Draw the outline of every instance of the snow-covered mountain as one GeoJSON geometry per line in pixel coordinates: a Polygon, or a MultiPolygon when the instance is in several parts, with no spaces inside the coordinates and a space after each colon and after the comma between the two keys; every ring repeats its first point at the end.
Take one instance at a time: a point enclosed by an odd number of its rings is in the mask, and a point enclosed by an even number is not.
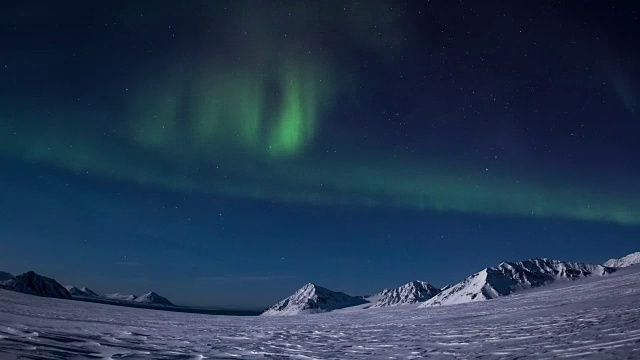
{"type": "Polygon", "coordinates": [[[389,289],[385,289],[380,293],[371,297],[378,300],[369,308],[377,308],[409,304],[413,304],[426,301],[441,292],[439,289],[426,282],[417,280],[419,281],[412,281],[397,288],[389,289]]]}
{"type": "Polygon", "coordinates": [[[65,286],[65,287],[74,298],[92,298],[110,300],[120,302],[129,302],[141,304],[153,305],[174,306],[168,299],[154,292],[150,292],[139,297],[133,294],[122,294],[118,293],[106,294],[102,296],[98,294],[86,287],[80,288],[71,285],[65,286]]]}
{"type": "Polygon", "coordinates": [[[32,271],[29,272],[16,276],[9,280],[3,281],[2,286],[3,288],[15,291],[34,295],[57,298],[68,299],[72,298],[70,293],[61,285],[56,280],[39,275],[32,271]]]}
{"type": "Polygon", "coordinates": [[[101,299],[127,303],[126,302],[149,305],[176,306],[166,298],[154,292],[150,292],[139,297],[132,294],[125,294],[115,293],[102,296],[87,287],[78,288],[72,285],[62,286],[54,279],[39,275],[32,271],[14,277],[13,275],[7,272],[0,271],[0,287],[6,289],[25,293],[35,295],[67,299],[71,299],[75,298],[79,300],[87,298],[101,299]]]}
{"type": "Polygon", "coordinates": [[[84,293],[78,288],[74,286],[70,285],[66,285],[65,288],[72,296],[84,296],[84,293]]]}
{"type": "Polygon", "coordinates": [[[615,258],[609,260],[603,264],[604,266],[613,267],[625,267],[636,264],[640,264],[640,252],[635,252],[623,257],[619,259],[615,259],[615,258]]]}
{"type": "Polygon", "coordinates": [[[295,292],[294,294],[276,304],[265,311],[262,315],[292,315],[306,313],[312,313],[323,312],[357,305],[367,303],[367,301],[361,297],[354,297],[341,292],[336,292],[314,284],[308,283],[295,292]]]}
{"type": "Polygon", "coordinates": [[[112,300],[125,301],[134,301],[138,298],[137,296],[132,294],[127,294],[114,293],[110,294],[106,294],[102,297],[112,300]]]}
{"type": "Polygon", "coordinates": [[[82,287],[80,290],[85,294],[90,297],[101,297],[100,295],[90,289],[91,288],[86,287],[82,287]]]}
{"type": "Polygon", "coordinates": [[[170,306],[174,306],[169,300],[161,296],[154,292],[150,292],[134,299],[133,302],[140,303],[157,305],[170,306]]]}
{"type": "Polygon", "coordinates": [[[151,305],[176,306],[167,299],[168,298],[163,297],[158,294],[154,292],[149,292],[149,293],[139,296],[132,294],[121,294],[119,293],[107,294],[101,297],[105,299],[110,300],[121,302],[126,302],[142,304],[151,305]]]}
{"type": "Polygon", "coordinates": [[[545,259],[532,259],[515,263],[505,262],[495,267],[487,268],[466,278],[461,282],[442,292],[423,303],[420,307],[455,304],[486,300],[508,295],[519,290],[547,285],[557,280],[573,280],[591,275],[602,276],[614,272],[616,268],[587,264],[545,259]]]}
{"type": "Polygon", "coordinates": [[[70,285],[65,286],[65,287],[73,297],[89,297],[96,298],[101,296],[96,293],[94,292],[90,289],[86,287],[80,288],[70,285]]]}
{"type": "Polygon", "coordinates": [[[127,302],[150,305],[175,306],[168,299],[154,292],[150,292],[139,297],[133,294],[122,294],[118,293],[106,294],[102,296],[98,294],[86,287],[80,288],[70,285],[65,287],[74,298],[88,298],[101,299],[127,303],[127,302]]]}

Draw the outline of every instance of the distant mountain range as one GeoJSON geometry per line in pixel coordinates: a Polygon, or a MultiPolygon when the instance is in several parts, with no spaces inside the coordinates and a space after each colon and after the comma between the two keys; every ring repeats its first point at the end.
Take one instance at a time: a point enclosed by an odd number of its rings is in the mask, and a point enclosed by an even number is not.
{"type": "Polygon", "coordinates": [[[121,303],[130,303],[151,305],[172,306],[176,306],[166,298],[154,292],[150,292],[140,296],[132,294],[124,294],[116,293],[100,295],[85,287],[80,289],[74,286],[67,286],[67,288],[74,298],[85,299],[99,299],[113,301],[121,303]]]}
{"type": "MultiPolygon", "coordinates": [[[[522,290],[545,286],[558,281],[570,281],[591,276],[605,276],[614,272],[619,268],[640,264],[640,251],[618,259],[610,259],[602,265],[597,265],[536,258],[518,262],[504,262],[496,266],[486,268],[453,285],[448,285],[440,289],[427,282],[418,280],[407,283],[396,288],[389,288],[370,296],[353,296],[310,283],[306,284],[290,296],[264,311],[262,315],[292,315],[324,312],[347,308],[371,309],[407,305],[416,305],[421,308],[488,300],[510,295],[522,290]]],[[[65,299],[71,299],[134,306],[148,306],[175,307],[170,301],[154,292],[150,292],[140,296],[116,293],[101,295],[86,287],[62,286],[54,279],[39,275],[32,271],[16,276],[0,270],[0,288],[34,295],[65,299]]]]}
{"type": "Polygon", "coordinates": [[[266,310],[262,315],[291,315],[324,312],[358,306],[358,308],[368,309],[415,304],[420,308],[488,300],[510,295],[522,290],[545,286],[558,281],[570,281],[590,276],[604,276],[615,272],[618,268],[640,263],[640,252],[617,259],[612,259],[601,265],[597,265],[536,258],[518,262],[504,262],[494,267],[486,268],[453,285],[448,285],[440,289],[424,281],[413,281],[396,288],[386,289],[372,296],[362,297],[351,296],[341,292],[337,292],[312,284],[306,284],[292,295],[266,310]],[[372,304],[367,306],[362,304],[372,304]]]}
{"type": "Polygon", "coordinates": [[[60,285],[56,280],[38,274],[32,271],[16,276],[4,271],[0,271],[0,288],[40,296],[65,299],[92,299],[108,301],[114,301],[120,303],[131,303],[149,305],[174,306],[170,301],[154,292],[150,292],[139,297],[135,295],[110,294],[102,296],[86,287],[80,288],[71,285],[65,286],[60,285]]]}

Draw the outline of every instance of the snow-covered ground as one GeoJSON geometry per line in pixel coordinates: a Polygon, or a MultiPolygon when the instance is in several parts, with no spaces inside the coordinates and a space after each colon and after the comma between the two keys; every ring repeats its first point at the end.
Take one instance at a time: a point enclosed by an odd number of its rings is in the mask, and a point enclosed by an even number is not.
{"type": "Polygon", "coordinates": [[[363,310],[344,309],[322,314],[285,317],[237,317],[190,314],[119,307],[67,300],[43,298],[0,289],[0,358],[24,356],[31,358],[63,359],[72,358],[151,358],[156,359],[197,358],[293,358],[297,359],[324,358],[432,358],[436,359],[459,358],[467,359],[492,358],[514,359],[520,356],[539,359],[548,358],[640,359],[640,266],[632,266],[609,276],[589,278],[555,285],[489,301],[437,307],[419,308],[415,305],[363,310]]]}

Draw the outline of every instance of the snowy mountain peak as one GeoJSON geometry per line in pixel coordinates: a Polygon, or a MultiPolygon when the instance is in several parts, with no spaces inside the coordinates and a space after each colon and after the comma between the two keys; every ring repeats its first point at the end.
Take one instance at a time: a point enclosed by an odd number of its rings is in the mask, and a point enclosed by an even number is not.
{"type": "Polygon", "coordinates": [[[557,280],[573,280],[591,275],[602,276],[615,271],[616,269],[604,266],[545,259],[535,258],[519,262],[504,262],[495,267],[486,268],[470,276],[459,283],[445,290],[425,302],[421,307],[440,305],[446,305],[486,300],[508,295],[519,290],[547,285],[557,280]]]}
{"type": "Polygon", "coordinates": [[[604,266],[613,267],[627,267],[636,264],[640,264],[640,252],[635,252],[618,259],[613,258],[609,260],[603,264],[604,266]]]}
{"type": "Polygon", "coordinates": [[[100,297],[100,295],[93,291],[91,289],[87,287],[84,287],[80,289],[81,291],[89,296],[94,297],[100,297]]]}
{"type": "Polygon", "coordinates": [[[84,295],[82,291],[78,288],[74,286],[70,285],[66,285],[65,288],[72,296],[82,296],[84,295]]]}
{"type": "Polygon", "coordinates": [[[323,312],[361,304],[368,302],[360,297],[351,296],[341,292],[336,292],[309,282],[303,286],[292,295],[276,304],[264,312],[263,315],[292,315],[304,313],[312,313],[323,312]]]}
{"type": "Polygon", "coordinates": [[[376,308],[394,306],[409,304],[413,304],[426,301],[439,293],[439,289],[426,282],[417,280],[403,285],[397,288],[391,289],[384,289],[380,294],[374,295],[379,299],[369,308],[376,308]]]}
{"type": "Polygon", "coordinates": [[[94,292],[86,287],[80,288],[70,285],[65,286],[65,287],[70,294],[74,297],[99,297],[99,295],[94,292]]]}
{"type": "Polygon", "coordinates": [[[304,285],[297,291],[311,291],[315,290],[318,286],[313,283],[308,283],[304,285]]]}
{"type": "Polygon", "coordinates": [[[134,302],[138,303],[151,304],[169,306],[173,306],[173,302],[172,304],[167,298],[163,297],[158,294],[154,292],[150,292],[148,293],[143,295],[135,299],[134,302]]]}

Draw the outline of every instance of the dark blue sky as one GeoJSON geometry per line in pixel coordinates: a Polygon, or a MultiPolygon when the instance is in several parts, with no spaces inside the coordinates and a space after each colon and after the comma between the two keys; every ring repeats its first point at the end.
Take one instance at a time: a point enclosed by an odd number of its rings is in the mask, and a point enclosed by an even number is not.
{"type": "Polygon", "coordinates": [[[457,281],[481,268],[507,260],[546,257],[601,263],[609,258],[637,250],[638,227],[533,218],[448,214],[347,206],[293,206],[261,201],[244,201],[194,193],[178,193],[96,180],[89,177],[71,176],[43,167],[4,161],[3,190],[1,235],[4,240],[0,261],[6,269],[19,273],[31,269],[55,277],[64,283],[88,286],[99,292],[144,292],[154,290],[181,304],[260,307],[275,301],[309,281],[354,294],[366,294],[415,279],[423,279],[440,286],[457,281]]]}
{"type": "Polygon", "coordinates": [[[157,292],[179,304],[255,308],[268,307],[308,281],[352,294],[367,294],[419,278],[442,287],[480,269],[507,260],[543,257],[599,263],[638,250],[640,231],[640,155],[638,104],[640,69],[638,9],[622,2],[550,3],[489,5],[409,2],[267,2],[257,9],[252,1],[181,4],[114,2],[107,5],[36,2],[16,2],[1,16],[0,95],[0,269],[17,273],[32,269],[68,283],[102,292],[157,292]]]}

